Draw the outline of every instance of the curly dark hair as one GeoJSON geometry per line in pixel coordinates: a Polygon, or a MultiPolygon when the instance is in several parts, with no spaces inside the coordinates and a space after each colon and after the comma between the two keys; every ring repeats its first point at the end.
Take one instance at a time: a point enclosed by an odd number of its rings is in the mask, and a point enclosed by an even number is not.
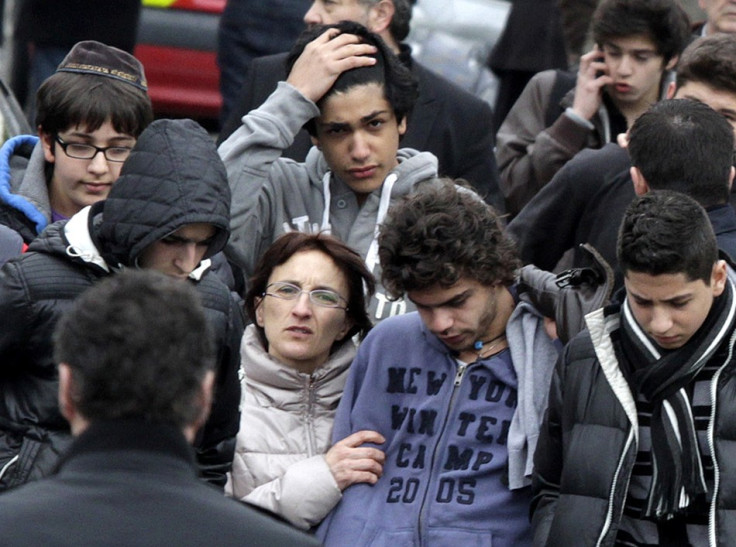
{"type": "Polygon", "coordinates": [[[354,324],[343,340],[347,340],[357,333],[362,339],[372,327],[366,304],[375,290],[375,281],[360,255],[340,240],[325,233],[309,234],[298,232],[288,232],[277,239],[261,257],[250,280],[250,287],[245,297],[245,309],[256,328],[259,338],[265,347],[269,348],[263,327],[258,325],[256,319],[256,308],[266,289],[271,274],[276,267],[286,262],[298,252],[316,250],[323,253],[332,260],[345,277],[349,292],[346,314],[354,324]]]}
{"type": "Polygon", "coordinates": [[[472,191],[457,187],[451,179],[435,179],[423,189],[407,197],[390,209],[386,220],[381,228],[378,241],[383,285],[393,298],[398,298],[408,291],[427,289],[436,285],[450,287],[465,276],[488,286],[499,283],[508,286],[514,282],[520,263],[514,242],[504,233],[497,213],[472,191]]]}
{"type": "MultiPolygon", "coordinates": [[[[347,33],[359,36],[364,42],[375,46],[378,50],[374,56],[377,62],[371,66],[354,68],[341,73],[332,86],[316,105],[321,108],[326,100],[335,93],[344,92],[355,86],[376,83],[383,87],[385,98],[392,108],[398,123],[409,116],[418,96],[418,83],[409,70],[398,58],[379,36],[358,23],[349,21],[343,21],[333,25],[316,25],[308,28],[300,36],[287,57],[286,66],[288,74],[308,43],[312,41],[329,29],[334,28],[339,30],[341,34],[347,33]]],[[[312,136],[316,136],[316,125],[314,119],[306,123],[304,127],[312,136]]]]}

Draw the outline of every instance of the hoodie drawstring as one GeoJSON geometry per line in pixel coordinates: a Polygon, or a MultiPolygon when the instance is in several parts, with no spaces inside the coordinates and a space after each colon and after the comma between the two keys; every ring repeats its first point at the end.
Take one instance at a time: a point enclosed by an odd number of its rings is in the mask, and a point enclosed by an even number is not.
{"type": "MultiPolygon", "coordinates": [[[[379,232],[380,226],[385,218],[389,207],[393,186],[398,179],[398,175],[394,173],[390,173],[384,181],[382,188],[374,230],[373,238],[370,244],[365,260],[368,269],[372,272],[375,266],[378,262],[378,244],[377,239],[379,232]]],[[[330,208],[331,202],[330,183],[331,173],[329,170],[323,177],[324,209],[322,221],[321,230],[330,233],[331,228],[330,223],[330,208]]]]}
{"type": "Polygon", "coordinates": [[[366,264],[370,272],[373,272],[375,267],[378,262],[378,238],[380,227],[387,214],[390,202],[393,187],[398,178],[395,173],[391,173],[386,178],[383,184],[376,221],[374,229],[374,234],[366,258],[366,264]]]}

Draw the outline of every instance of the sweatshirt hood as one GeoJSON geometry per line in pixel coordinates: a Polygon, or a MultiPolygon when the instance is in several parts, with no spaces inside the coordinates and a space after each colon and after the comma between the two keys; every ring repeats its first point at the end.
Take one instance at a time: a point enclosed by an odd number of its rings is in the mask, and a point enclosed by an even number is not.
{"type": "Polygon", "coordinates": [[[206,223],[215,226],[216,233],[205,255],[206,259],[223,249],[229,237],[230,193],[225,168],[218,154],[213,140],[200,125],[191,120],[158,120],[151,124],[141,135],[122,169],[120,177],[113,186],[107,199],[92,206],[90,217],[90,234],[106,261],[113,265],[134,266],[137,257],[150,245],[186,225],[194,223],[206,223]]]}

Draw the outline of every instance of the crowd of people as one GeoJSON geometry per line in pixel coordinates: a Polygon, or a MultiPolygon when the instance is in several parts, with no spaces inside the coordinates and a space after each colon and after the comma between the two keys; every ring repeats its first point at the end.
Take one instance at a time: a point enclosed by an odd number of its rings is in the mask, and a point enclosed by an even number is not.
{"type": "MultiPolygon", "coordinates": [[[[736,201],[732,192],[736,143],[736,13],[726,0],[700,0],[708,19],[694,25],[676,0],[601,0],[591,7],[590,52],[546,55],[576,64],[532,73],[512,70],[502,97],[508,112],[500,121],[486,103],[415,61],[407,44],[413,0],[316,0],[303,6],[304,29],[287,52],[252,59],[232,45],[222,85],[229,95],[218,143],[195,120],[154,119],[143,66],[131,53],[97,40],[80,40],[68,50],[35,94],[35,135],[14,136],[0,151],[0,544],[426,546],[471,545],[730,545],[736,538],[733,459],[736,320],[736,201]]],[[[221,42],[258,43],[241,38],[248,3],[229,1],[221,42]]]]}

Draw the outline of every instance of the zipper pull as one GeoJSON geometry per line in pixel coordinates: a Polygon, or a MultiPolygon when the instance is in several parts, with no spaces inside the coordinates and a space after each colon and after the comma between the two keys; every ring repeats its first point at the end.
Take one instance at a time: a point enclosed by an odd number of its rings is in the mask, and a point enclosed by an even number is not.
{"type": "Polygon", "coordinates": [[[454,386],[457,387],[460,385],[464,375],[466,369],[468,365],[464,363],[460,364],[459,363],[457,370],[454,381],[454,386]]]}

